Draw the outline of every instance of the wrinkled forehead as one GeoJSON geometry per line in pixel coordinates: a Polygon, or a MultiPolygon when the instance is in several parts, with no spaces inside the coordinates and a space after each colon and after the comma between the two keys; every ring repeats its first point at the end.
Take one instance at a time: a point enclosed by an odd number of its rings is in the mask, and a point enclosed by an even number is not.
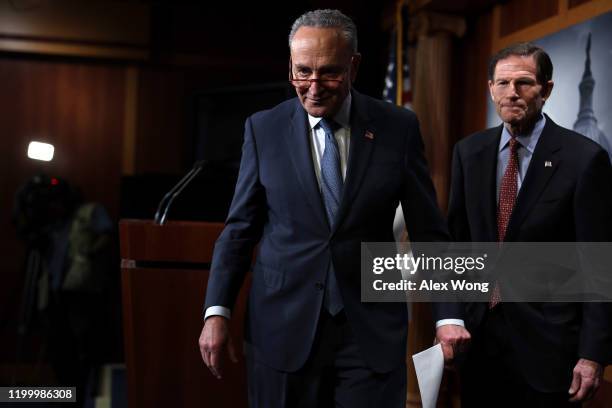
{"type": "Polygon", "coordinates": [[[514,77],[521,76],[536,77],[537,69],[535,59],[531,56],[509,56],[509,57],[499,60],[496,65],[494,75],[494,79],[497,79],[501,77],[514,77]]]}
{"type": "Polygon", "coordinates": [[[332,58],[343,58],[352,55],[349,43],[340,30],[335,28],[301,27],[295,34],[291,42],[290,50],[292,58],[294,59],[306,56],[326,56],[332,58]]]}

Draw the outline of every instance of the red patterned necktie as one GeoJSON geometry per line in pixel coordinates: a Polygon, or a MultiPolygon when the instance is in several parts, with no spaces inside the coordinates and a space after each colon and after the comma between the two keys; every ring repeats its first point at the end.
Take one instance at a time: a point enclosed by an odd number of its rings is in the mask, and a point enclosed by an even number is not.
{"type": "MultiPolygon", "coordinates": [[[[509,142],[510,150],[510,155],[508,163],[501,181],[497,214],[497,238],[498,242],[503,242],[505,237],[508,224],[516,201],[518,190],[517,180],[518,176],[518,156],[517,152],[519,144],[515,137],[511,137],[509,142]]],[[[489,307],[493,308],[501,301],[501,297],[498,283],[496,283],[489,302],[489,307]]]]}

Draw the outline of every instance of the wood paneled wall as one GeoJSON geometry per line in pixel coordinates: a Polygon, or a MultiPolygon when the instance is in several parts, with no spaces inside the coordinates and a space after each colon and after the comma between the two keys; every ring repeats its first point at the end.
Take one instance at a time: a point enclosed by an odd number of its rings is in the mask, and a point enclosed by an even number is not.
{"type": "Polygon", "coordinates": [[[449,142],[451,146],[460,139],[483,129],[486,123],[487,110],[486,99],[488,97],[487,70],[491,47],[492,16],[489,12],[481,16],[471,16],[467,18],[467,28],[465,36],[461,39],[456,41],[454,50],[453,61],[451,99],[451,138],[449,142]]]}
{"type": "Polygon", "coordinates": [[[124,85],[125,69],[117,66],[88,63],[73,63],[37,60],[22,60],[3,58],[0,62],[0,73],[6,88],[0,95],[0,120],[3,130],[3,136],[0,140],[4,160],[0,164],[3,168],[2,175],[11,177],[2,180],[7,192],[38,171],[44,171],[70,180],[81,187],[86,198],[105,203],[113,215],[117,213],[117,190],[121,169],[121,159],[124,107],[124,85]],[[48,163],[30,160],[26,156],[27,145],[32,139],[54,144],[56,149],[54,160],[48,163]]]}
{"type": "Polygon", "coordinates": [[[0,50],[5,51],[39,54],[83,56],[102,58],[130,59],[143,60],[147,58],[150,33],[150,6],[141,2],[125,1],[108,1],[92,0],[85,2],[70,0],[41,0],[33,1],[11,0],[0,0],[0,50]]]}
{"type": "Polygon", "coordinates": [[[558,0],[545,0],[541,1],[523,0],[514,0],[502,4],[498,6],[502,17],[499,32],[500,36],[505,36],[530,26],[543,20],[551,17],[558,13],[558,0]]]}
{"type": "Polygon", "coordinates": [[[493,9],[492,46],[492,53],[513,43],[521,41],[531,41],[545,36],[590,19],[596,16],[612,10],[612,0],[543,0],[535,2],[527,0],[514,0],[497,6],[493,9]]]}

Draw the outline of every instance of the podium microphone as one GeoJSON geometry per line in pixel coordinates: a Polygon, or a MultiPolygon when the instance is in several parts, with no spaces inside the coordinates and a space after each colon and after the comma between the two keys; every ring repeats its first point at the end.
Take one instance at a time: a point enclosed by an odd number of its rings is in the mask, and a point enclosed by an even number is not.
{"type": "Polygon", "coordinates": [[[157,208],[154,218],[154,222],[159,225],[164,225],[166,220],[169,209],[175,199],[183,190],[202,170],[204,166],[208,164],[208,160],[202,160],[194,163],[193,168],[169,191],[164,195],[157,208]]]}

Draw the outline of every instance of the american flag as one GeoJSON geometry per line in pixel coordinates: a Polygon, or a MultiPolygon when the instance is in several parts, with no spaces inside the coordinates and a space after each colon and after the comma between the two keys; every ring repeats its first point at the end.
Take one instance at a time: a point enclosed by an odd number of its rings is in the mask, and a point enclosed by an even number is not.
{"type": "Polygon", "coordinates": [[[406,6],[402,6],[398,11],[396,17],[396,25],[391,35],[389,55],[389,60],[383,93],[383,99],[389,102],[412,110],[412,95],[410,81],[410,73],[408,61],[408,56],[405,38],[407,31],[407,14],[406,6]],[[401,88],[398,94],[398,83],[401,88]],[[398,74],[398,66],[401,68],[398,74]]]}

